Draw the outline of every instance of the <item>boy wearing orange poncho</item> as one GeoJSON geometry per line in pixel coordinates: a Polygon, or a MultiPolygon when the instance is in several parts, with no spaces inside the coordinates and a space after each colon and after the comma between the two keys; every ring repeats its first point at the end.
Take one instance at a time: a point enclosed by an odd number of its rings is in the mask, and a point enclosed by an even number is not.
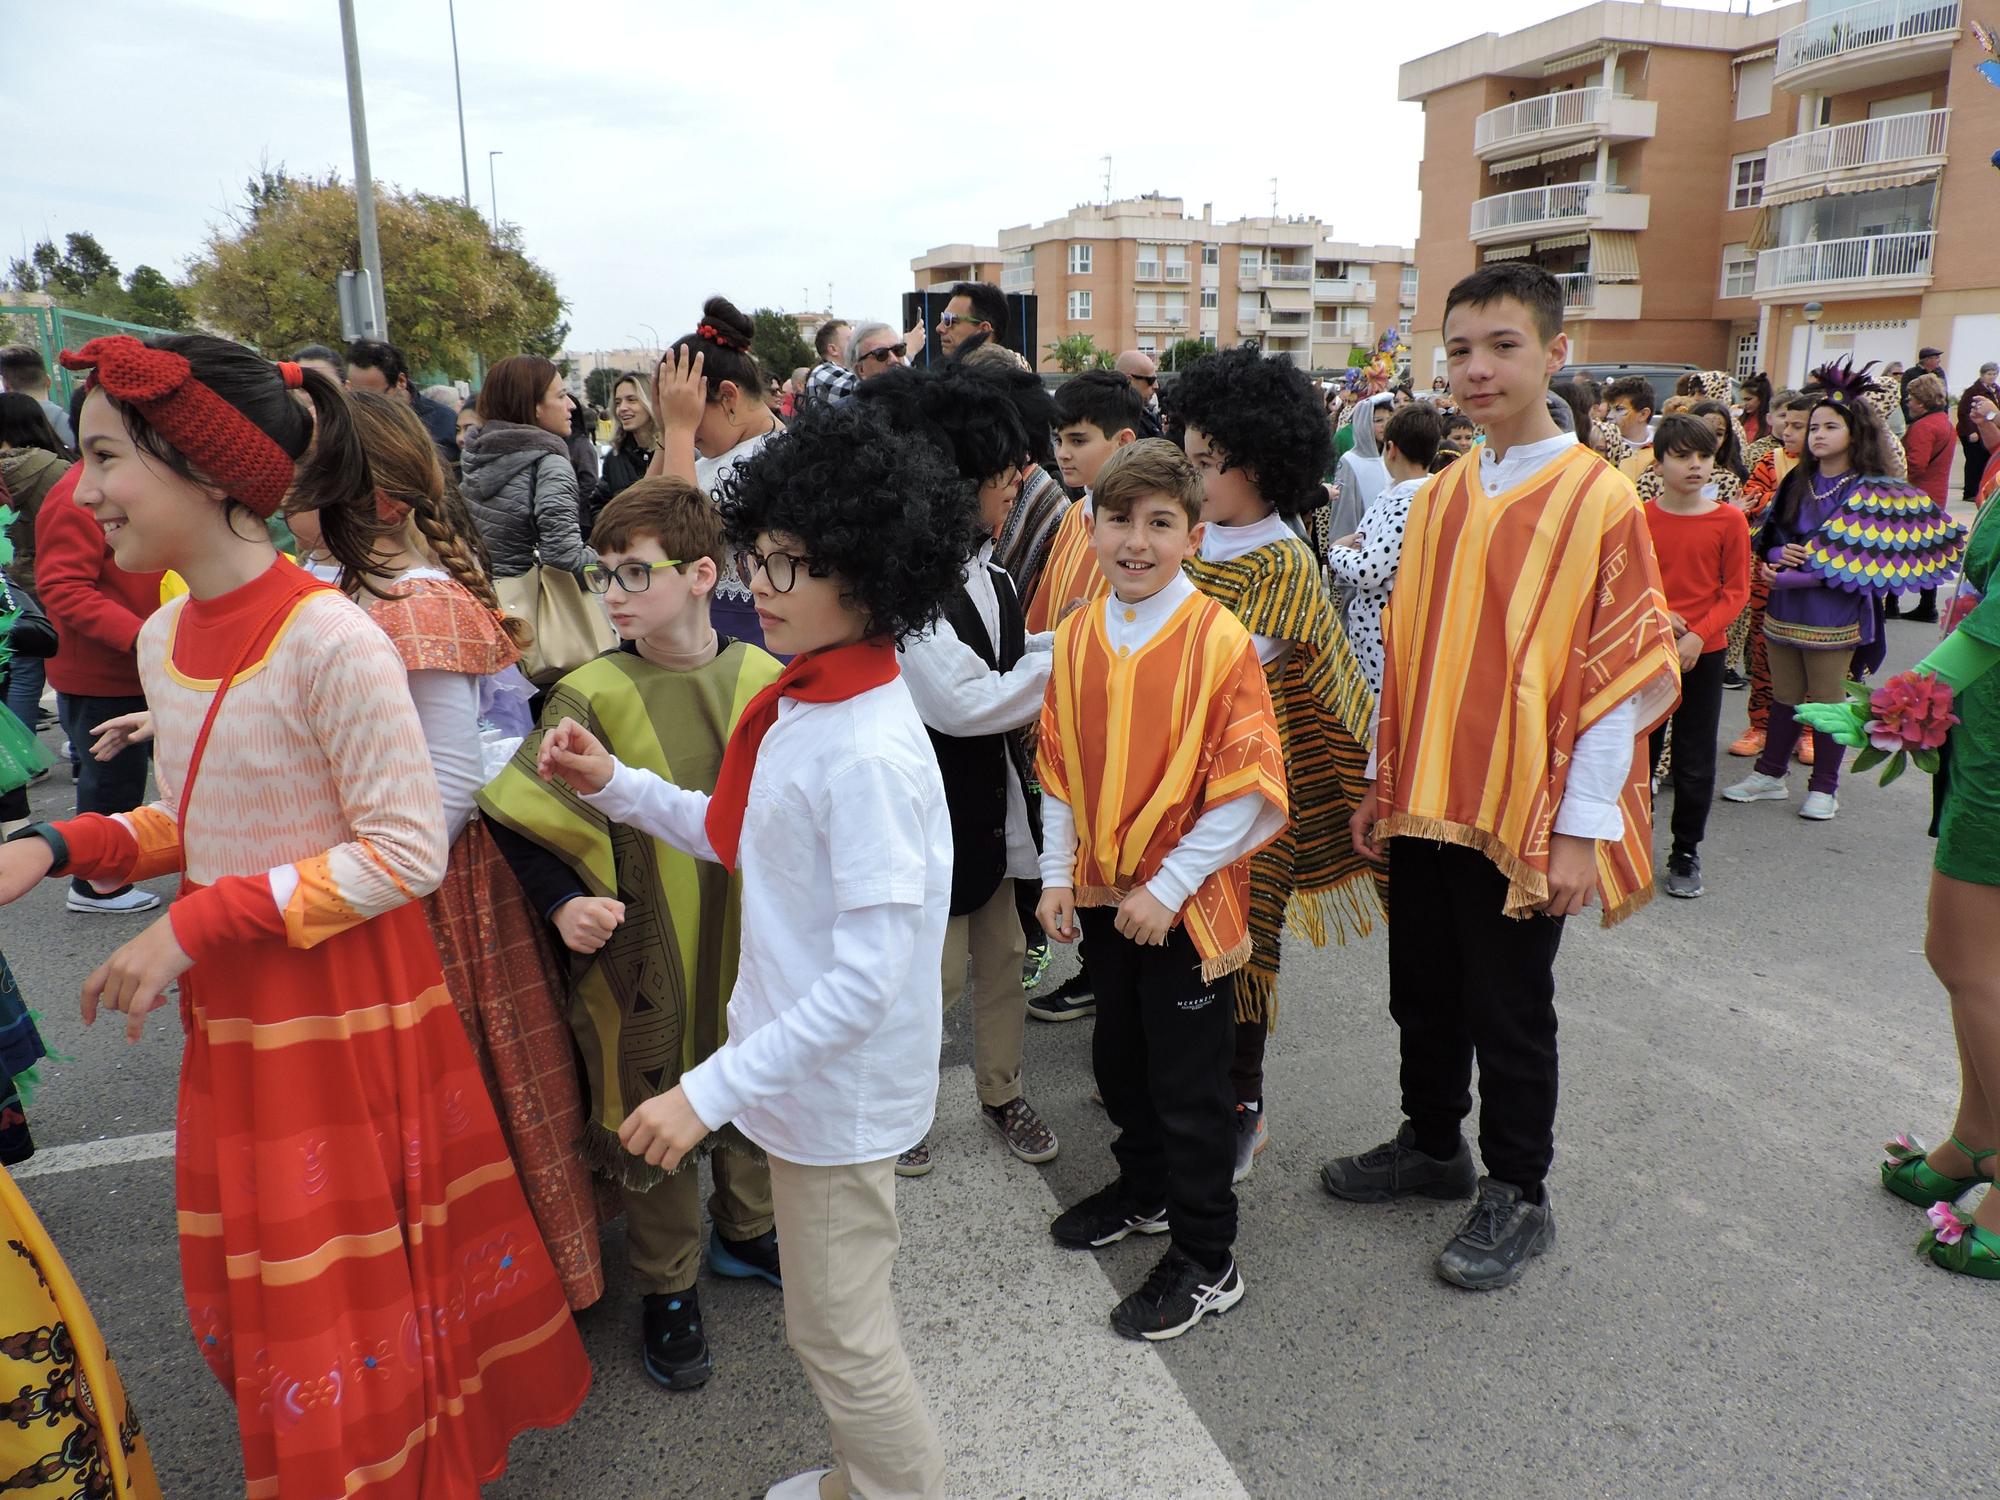
{"type": "Polygon", "coordinates": [[[1552,1158],[1558,1070],[1553,966],[1564,922],[1600,896],[1609,926],[1651,899],[1652,854],[1645,739],[1678,701],[1678,659],[1651,545],[1632,485],[1549,417],[1544,392],[1568,356],[1559,284],[1539,267],[1501,262],[1459,281],[1446,300],[1444,331],[1454,398],[1487,432],[1487,443],[1430,482],[1412,504],[1396,591],[1384,615],[1385,671],[1370,791],[1352,821],[1356,848],[1390,863],[1390,1009],[1401,1031],[1403,1125],[1393,1140],[1323,1167],[1323,1186],[1347,1201],[1474,1197],[1477,1202],[1436,1263],[1441,1278],[1475,1290],[1510,1285],[1554,1240],[1554,1221],[1544,1184],[1552,1158]],[[1480,1072],[1482,1178],[1461,1135],[1476,1057],[1480,1072]]]}

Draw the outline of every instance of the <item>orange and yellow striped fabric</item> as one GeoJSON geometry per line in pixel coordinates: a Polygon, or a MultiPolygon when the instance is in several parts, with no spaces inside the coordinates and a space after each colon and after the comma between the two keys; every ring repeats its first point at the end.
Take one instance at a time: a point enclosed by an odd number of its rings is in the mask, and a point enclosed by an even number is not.
{"type": "MultiPolygon", "coordinates": [[[[1124,658],[1114,653],[1107,638],[1102,607],[1076,612],[1057,627],[1054,670],[1041,724],[1037,774],[1044,788],[1072,808],[1079,836],[1073,885],[1079,906],[1112,905],[1151,878],[1205,810],[1245,795],[1262,796],[1282,811],[1288,809],[1280,736],[1266,680],[1250,635],[1224,607],[1198,592],[1184,601],[1153,638],[1124,658]]],[[[1201,885],[1180,915],[1209,980],[1238,969],[1250,958],[1248,858],[1222,868],[1201,885]]]]}
{"type": "Polygon", "coordinates": [[[1510,491],[1488,498],[1480,484],[1477,454],[1461,459],[1420,492],[1411,507],[1397,587],[1384,614],[1385,668],[1378,746],[1379,837],[1423,837],[1480,849],[1509,877],[1506,914],[1525,918],[1547,899],[1550,841],[1576,738],[1620,704],[1636,696],[1640,711],[1631,773],[1620,801],[1625,837],[1599,844],[1599,877],[1607,927],[1639,908],[1652,894],[1651,810],[1644,737],[1670,713],[1679,696],[1679,671],[1668,614],[1642,512],[1630,484],[1587,448],[1576,445],[1510,491]]]}
{"type": "Polygon", "coordinates": [[[1040,634],[1054,629],[1073,600],[1091,602],[1105,597],[1110,587],[1099,566],[1086,528],[1086,504],[1079,502],[1071,505],[1059,522],[1044,567],[1024,615],[1028,632],[1040,634]]]}

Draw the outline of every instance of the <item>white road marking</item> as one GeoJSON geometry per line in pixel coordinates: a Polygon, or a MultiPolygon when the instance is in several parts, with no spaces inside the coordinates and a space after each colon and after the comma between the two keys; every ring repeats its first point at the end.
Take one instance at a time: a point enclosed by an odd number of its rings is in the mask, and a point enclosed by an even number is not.
{"type": "Polygon", "coordinates": [[[18,1180],[101,1167],[124,1165],[172,1157],[176,1133],[170,1130],[38,1149],[30,1161],[11,1169],[11,1175],[18,1180]]]}

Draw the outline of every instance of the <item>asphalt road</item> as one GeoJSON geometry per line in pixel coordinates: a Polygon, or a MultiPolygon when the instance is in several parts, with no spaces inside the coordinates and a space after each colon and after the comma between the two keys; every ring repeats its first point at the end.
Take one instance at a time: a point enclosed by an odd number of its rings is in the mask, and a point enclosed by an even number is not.
{"type": "MultiPolygon", "coordinates": [[[[1696,903],[1661,901],[1611,933],[1572,922],[1559,966],[1565,1089],[1553,1186],[1559,1243],[1512,1291],[1469,1295],[1436,1280],[1430,1262],[1456,1222],[1452,1206],[1360,1208],[1328,1200],[1315,1180],[1323,1156],[1374,1144],[1396,1125],[1396,1034],[1387,1017],[1382,934],[1340,950],[1289,949],[1269,1079],[1273,1143],[1242,1193],[1245,1301],[1176,1343],[1149,1350],[1117,1341],[1102,1321],[1113,1297],[1142,1279],[1159,1243],[1130,1241],[1093,1260],[1054,1251],[1040,1227],[1053,1210],[1109,1177],[1108,1124],[1089,1098],[1088,1023],[1029,1028],[1028,1092],[1063,1138],[1062,1156],[1042,1170],[1011,1162],[971,1118],[965,1015],[948,1024],[938,1171],[899,1193],[906,1238],[897,1287],[908,1339],[952,1457],[952,1494],[966,1496],[1772,1497],[1909,1496],[1992,1487],[2000,1369],[1986,1353],[2000,1321],[2000,1291],[1941,1273],[1912,1255],[1922,1218],[1877,1185],[1878,1143],[1899,1129],[1947,1129],[1957,1074],[1944,997],[1922,960],[1929,787],[1917,774],[1889,788],[1850,778],[1837,822],[1808,825],[1779,805],[1716,806],[1704,852],[1709,895],[1696,903]]],[[[75,995],[92,965],[145,920],[71,916],[53,882],[0,916],[0,938],[55,1053],[31,1117],[46,1169],[22,1181],[106,1328],[173,1500],[241,1494],[232,1411],[196,1354],[179,1304],[170,1161],[158,1154],[172,1120],[178,1037],[158,1019],[142,1045],[79,1024],[75,995]]],[[[494,1497],[744,1497],[824,1457],[824,1426],[784,1343],[778,1298],[769,1288],[702,1282],[719,1371],[704,1392],[669,1396],[639,1372],[633,1301],[617,1228],[606,1235],[611,1291],[581,1320],[598,1373],[590,1402],[568,1429],[524,1436],[494,1497]]],[[[1892,666],[1913,661],[1933,638],[1924,626],[1892,625],[1892,666]]],[[[38,816],[68,811],[62,772],[36,791],[38,816]]],[[[1724,738],[1741,728],[1744,696],[1728,695],[1724,738]]]]}

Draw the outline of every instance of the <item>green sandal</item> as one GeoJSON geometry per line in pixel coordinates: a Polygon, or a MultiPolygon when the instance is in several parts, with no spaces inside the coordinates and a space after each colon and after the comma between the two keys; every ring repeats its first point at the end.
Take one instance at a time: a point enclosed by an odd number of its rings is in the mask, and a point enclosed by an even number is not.
{"type": "MultiPolygon", "coordinates": [[[[1887,1158],[1881,1165],[1882,1182],[1887,1190],[1908,1202],[1927,1209],[1935,1202],[1953,1202],[1978,1184],[1993,1180],[1979,1174],[1964,1178],[1947,1177],[1928,1166],[1926,1158],[1931,1150],[1915,1137],[1903,1133],[1884,1145],[1887,1158]]],[[[1975,1152],[1954,1136],[1948,1138],[1977,1168],[1980,1162],[1999,1153],[2000,1148],[1975,1152]]]]}
{"type": "Polygon", "coordinates": [[[1933,1226],[1918,1243],[1918,1254],[1929,1256],[1933,1263],[1948,1271],[1981,1279],[2000,1281],[2000,1234],[1961,1218],[1950,1203],[1939,1202],[1926,1213],[1933,1226]]]}

